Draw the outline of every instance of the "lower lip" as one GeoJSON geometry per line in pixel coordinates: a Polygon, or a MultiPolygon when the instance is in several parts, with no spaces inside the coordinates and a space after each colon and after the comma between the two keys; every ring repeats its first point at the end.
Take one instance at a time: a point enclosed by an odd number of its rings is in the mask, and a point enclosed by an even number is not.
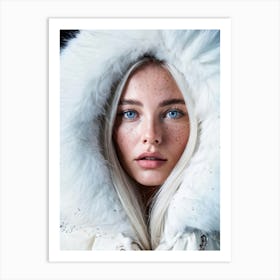
{"type": "Polygon", "coordinates": [[[146,169],[155,169],[160,167],[166,163],[166,161],[164,160],[137,160],[138,165],[143,168],[146,169]]]}

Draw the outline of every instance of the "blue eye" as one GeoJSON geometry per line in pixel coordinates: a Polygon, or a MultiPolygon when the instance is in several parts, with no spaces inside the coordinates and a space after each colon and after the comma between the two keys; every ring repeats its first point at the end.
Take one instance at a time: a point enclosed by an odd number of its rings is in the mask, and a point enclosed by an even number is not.
{"type": "Polygon", "coordinates": [[[136,118],[137,117],[137,113],[135,111],[129,110],[127,111],[126,111],[122,113],[124,118],[127,119],[132,120],[136,118]]]}
{"type": "Polygon", "coordinates": [[[170,119],[176,119],[180,118],[183,114],[181,111],[177,110],[171,110],[166,113],[166,117],[170,119]]]}

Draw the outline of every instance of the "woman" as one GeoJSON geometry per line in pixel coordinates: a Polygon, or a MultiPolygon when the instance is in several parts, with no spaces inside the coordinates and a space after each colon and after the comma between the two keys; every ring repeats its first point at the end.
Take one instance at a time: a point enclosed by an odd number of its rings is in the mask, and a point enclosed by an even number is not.
{"type": "Polygon", "coordinates": [[[61,249],[102,250],[219,250],[219,62],[219,31],[82,31],[66,46],[61,55],[61,249]]]}

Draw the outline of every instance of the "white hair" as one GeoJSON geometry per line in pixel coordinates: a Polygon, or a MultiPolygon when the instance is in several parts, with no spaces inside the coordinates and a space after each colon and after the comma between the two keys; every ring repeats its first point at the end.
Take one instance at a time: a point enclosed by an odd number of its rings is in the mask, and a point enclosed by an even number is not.
{"type": "Polygon", "coordinates": [[[182,182],[183,178],[183,174],[193,153],[196,144],[197,132],[197,122],[193,111],[193,107],[189,92],[190,90],[183,75],[173,66],[165,62],[161,62],[152,58],[143,58],[132,65],[122,79],[116,89],[112,98],[108,103],[106,115],[104,119],[104,126],[102,144],[104,148],[104,157],[108,162],[112,181],[121,202],[125,210],[138,237],[138,242],[141,248],[145,250],[155,249],[159,244],[164,228],[166,212],[172,198],[182,182]],[[145,218],[145,207],[142,202],[136,187],[136,182],[130,178],[120,164],[114,144],[113,139],[113,133],[118,104],[128,79],[136,69],[150,62],[156,63],[164,68],[171,74],[184,97],[188,113],[190,126],[190,132],[188,142],[184,151],[181,157],[164,183],[159,189],[153,198],[150,208],[148,221],[145,218]]]}

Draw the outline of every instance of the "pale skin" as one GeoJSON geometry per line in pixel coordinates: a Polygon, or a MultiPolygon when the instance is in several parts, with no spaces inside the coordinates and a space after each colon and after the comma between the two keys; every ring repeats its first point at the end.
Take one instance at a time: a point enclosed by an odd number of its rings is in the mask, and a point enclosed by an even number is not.
{"type": "Polygon", "coordinates": [[[150,63],[141,67],[134,72],[128,80],[119,102],[114,131],[114,141],[116,146],[119,159],[126,172],[140,185],[151,190],[156,189],[163,184],[180,158],[187,144],[190,130],[188,114],[185,102],[182,94],[171,74],[163,67],[154,63],[150,63]]]}

